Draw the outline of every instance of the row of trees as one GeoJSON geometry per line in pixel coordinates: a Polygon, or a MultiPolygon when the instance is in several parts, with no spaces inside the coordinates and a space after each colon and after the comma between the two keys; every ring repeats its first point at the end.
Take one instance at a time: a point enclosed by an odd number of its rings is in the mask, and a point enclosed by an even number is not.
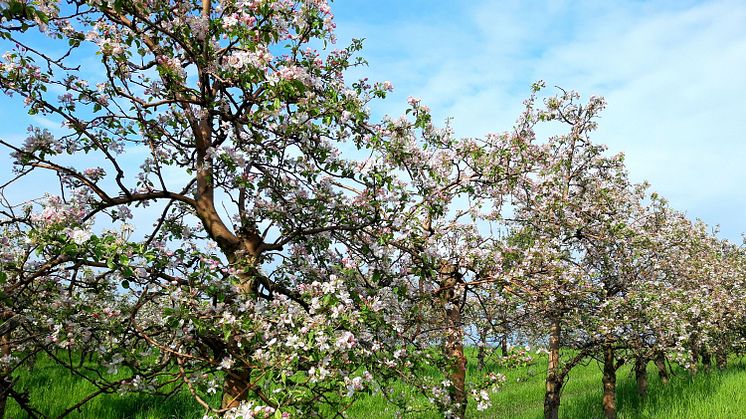
{"type": "MultiPolygon", "coordinates": [[[[367,106],[393,89],[390,83],[345,82],[346,71],[365,62],[356,56],[360,41],[338,51],[324,48],[334,41],[332,12],[326,1],[8,1],[0,3],[0,36],[9,48],[0,64],[0,89],[23,102],[30,113],[63,123],[55,132],[32,126],[24,143],[0,139],[14,163],[1,187],[0,304],[2,308],[0,410],[10,396],[32,415],[42,416],[31,395],[14,385],[14,372],[42,354],[97,388],[67,414],[103,392],[130,391],[167,394],[188,389],[209,413],[248,417],[340,415],[363,393],[378,392],[406,412],[433,408],[450,417],[464,417],[469,399],[483,410],[504,379],[486,358],[510,342],[531,341],[547,349],[549,360],[544,414],[557,418],[562,387],[573,367],[594,357],[603,363],[604,415],[615,417],[615,373],[624,362],[634,362],[641,393],[646,391],[646,365],[652,360],[664,370],[666,358],[695,369],[697,359],[724,365],[727,354],[743,345],[743,251],[667,206],[662,198],[629,180],[620,155],[612,156],[589,139],[604,101],[594,97],[584,103],[574,91],[543,98],[538,82],[512,130],[479,138],[457,138],[448,126],[435,127],[427,107],[412,97],[404,116],[373,122],[367,106]],[[466,378],[465,344],[476,344],[481,374],[466,378]],[[403,381],[426,396],[427,405],[416,405],[390,383],[403,381]],[[537,140],[537,124],[558,134],[537,140]],[[27,190],[42,186],[47,194],[29,196],[27,190]],[[217,391],[223,394],[220,406],[208,403],[217,391]]],[[[527,361],[527,353],[514,352],[496,362],[502,367],[527,361]]]]}

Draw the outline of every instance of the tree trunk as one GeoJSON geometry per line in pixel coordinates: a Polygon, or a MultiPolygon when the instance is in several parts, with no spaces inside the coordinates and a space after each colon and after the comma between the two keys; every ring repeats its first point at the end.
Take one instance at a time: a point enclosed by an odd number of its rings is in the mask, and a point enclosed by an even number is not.
{"type": "Polygon", "coordinates": [[[226,375],[223,387],[223,395],[221,407],[225,409],[230,408],[235,408],[239,406],[241,402],[247,400],[251,385],[250,378],[250,371],[244,366],[237,366],[226,371],[226,375]]]}
{"type": "MultiPolygon", "coordinates": [[[[690,370],[692,375],[696,375],[697,374],[699,358],[699,351],[697,346],[696,343],[693,343],[691,345],[691,366],[690,370]]],[[[693,342],[695,341],[695,338],[691,338],[693,342]]]]}
{"type": "Polygon", "coordinates": [[[612,345],[606,345],[604,349],[604,360],[603,377],[602,379],[604,392],[603,393],[603,405],[604,417],[607,419],[616,419],[616,368],[614,356],[614,351],[612,345]]]}
{"type": "MultiPolygon", "coordinates": [[[[463,330],[460,326],[458,330],[454,329],[447,339],[446,348],[446,352],[450,362],[448,377],[452,384],[450,395],[453,406],[452,412],[455,418],[463,419],[465,415],[467,400],[465,388],[466,368],[467,361],[464,353],[463,338],[463,330]]],[[[460,320],[460,311],[458,315],[460,320]]]]}
{"type": "Polygon", "coordinates": [[[647,396],[648,386],[648,380],[647,369],[648,359],[642,357],[638,357],[635,362],[635,374],[637,385],[638,394],[640,398],[644,398],[647,396]]]}
{"type": "MultiPolygon", "coordinates": [[[[252,391],[251,373],[251,369],[247,366],[239,361],[232,366],[226,369],[223,387],[223,394],[221,408],[228,409],[237,407],[244,401],[248,399],[249,392],[252,391]]],[[[248,256],[243,259],[233,258],[229,259],[232,265],[242,266],[243,270],[238,276],[239,280],[237,287],[240,293],[246,296],[256,297],[256,292],[258,273],[255,266],[256,256],[248,256]]],[[[235,351],[240,352],[236,346],[232,346],[231,339],[227,342],[223,341],[221,349],[227,352],[235,351]]]]}
{"type": "Polygon", "coordinates": [[[485,367],[485,347],[480,345],[478,348],[477,357],[477,362],[478,368],[481,372],[485,367]]]}
{"type": "Polygon", "coordinates": [[[424,302],[428,300],[424,297],[425,293],[424,280],[423,278],[419,278],[418,283],[418,298],[420,302],[418,302],[417,307],[415,322],[415,327],[414,338],[419,339],[422,330],[423,320],[423,314],[422,316],[424,302]]]}
{"type": "Polygon", "coordinates": [[[10,377],[3,375],[0,379],[0,418],[5,418],[5,413],[8,396],[12,386],[12,382],[10,377]]]}
{"type": "Polygon", "coordinates": [[[659,377],[662,383],[666,384],[669,382],[669,378],[668,373],[666,369],[665,358],[665,354],[661,351],[656,354],[655,360],[655,364],[658,370],[659,377]]]}
{"type": "Polygon", "coordinates": [[[711,356],[709,352],[704,350],[701,354],[702,363],[704,371],[705,370],[709,370],[711,367],[711,356]]]}
{"type": "Polygon", "coordinates": [[[503,334],[501,338],[501,350],[503,358],[508,356],[508,350],[509,352],[508,345],[507,334],[503,334]]]}
{"type": "Polygon", "coordinates": [[[726,351],[722,350],[718,350],[716,353],[716,363],[718,368],[722,370],[723,369],[727,368],[727,355],[726,351]]]}
{"type": "Polygon", "coordinates": [[[549,344],[548,365],[546,383],[546,389],[544,403],[544,413],[545,419],[558,419],[560,403],[560,394],[562,386],[562,377],[560,371],[560,361],[559,357],[561,328],[559,320],[554,320],[550,329],[549,344]]]}
{"type": "Polygon", "coordinates": [[[446,375],[451,383],[449,394],[451,401],[451,409],[452,417],[461,419],[465,417],[467,402],[465,385],[466,377],[466,366],[467,362],[464,352],[464,331],[462,321],[461,305],[462,293],[459,286],[460,282],[459,274],[454,266],[446,265],[441,268],[441,285],[444,290],[442,296],[444,303],[447,329],[444,347],[444,354],[448,362],[448,369],[446,375]]]}
{"type": "Polygon", "coordinates": [[[483,328],[485,329],[479,331],[479,339],[478,350],[477,355],[478,367],[481,372],[485,367],[485,361],[487,350],[487,340],[488,328],[483,328]]]}
{"type": "MultiPolygon", "coordinates": [[[[4,418],[7,401],[12,385],[12,380],[10,367],[3,367],[0,371],[0,418],[4,418]]],[[[6,332],[0,338],[0,350],[3,356],[8,357],[11,355],[10,333],[12,332],[12,329],[6,332]]],[[[10,316],[2,315],[3,319],[8,323],[10,316]]]]}

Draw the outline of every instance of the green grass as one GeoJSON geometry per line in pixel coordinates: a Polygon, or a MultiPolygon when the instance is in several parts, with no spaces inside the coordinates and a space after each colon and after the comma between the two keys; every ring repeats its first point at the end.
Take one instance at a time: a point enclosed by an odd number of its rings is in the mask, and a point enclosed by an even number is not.
{"type": "MultiPolygon", "coordinates": [[[[634,376],[628,365],[619,370],[617,377],[617,406],[619,419],[646,418],[690,418],[694,419],[709,418],[746,418],[746,366],[737,361],[724,371],[702,372],[693,377],[683,370],[676,371],[667,385],[659,381],[655,367],[651,363],[648,368],[649,374],[649,395],[645,401],[639,399],[634,376]]],[[[512,371],[506,371],[507,380],[500,391],[492,397],[493,406],[485,412],[477,412],[474,405],[470,403],[467,418],[493,418],[532,419],[543,418],[544,376],[547,363],[544,359],[532,366],[512,371]]],[[[560,418],[602,418],[601,401],[602,397],[601,368],[596,361],[574,368],[562,394],[560,418]]],[[[353,418],[379,419],[396,417],[396,408],[386,405],[381,397],[368,397],[349,409],[349,416],[353,418]]],[[[418,416],[424,418],[439,418],[435,412],[418,416]]]]}
{"type": "MultiPolygon", "coordinates": [[[[169,418],[188,419],[201,419],[205,412],[186,390],[167,398],[134,394],[103,394],[86,403],[80,410],[67,416],[71,418],[121,418],[144,419],[169,418]]],[[[17,390],[28,390],[31,396],[32,406],[46,415],[53,417],[57,416],[97,389],[93,385],[56,365],[44,356],[39,356],[32,371],[20,370],[15,377],[17,390]]],[[[27,418],[30,416],[14,401],[9,397],[4,418],[27,418]]]]}
{"type": "MultiPolygon", "coordinates": [[[[746,370],[746,366],[737,360],[725,371],[704,372],[692,377],[683,371],[677,371],[667,386],[660,382],[653,366],[649,367],[650,378],[649,395],[646,400],[640,400],[637,394],[633,375],[627,366],[618,371],[617,386],[618,418],[729,418],[746,417],[746,370]]],[[[202,418],[203,411],[185,390],[167,399],[150,396],[109,394],[98,397],[85,405],[81,410],[68,416],[74,418],[135,418],[139,419],[164,418],[202,418]]],[[[499,392],[492,397],[493,406],[485,412],[478,412],[470,404],[468,418],[490,418],[531,419],[543,417],[543,397],[545,361],[539,361],[535,365],[511,371],[506,371],[507,381],[499,392]]],[[[47,415],[54,416],[60,413],[93,390],[92,386],[40,357],[33,372],[21,372],[16,377],[19,387],[30,389],[34,406],[47,415]]],[[[575,368],[562,394],[561,418],[593,418],[601,416],[601,370],[596,362],[575,368]]],[[[387,404],[381,396],[370,396],[362,399],[347,410],[348,417],[371,419],[396,417],[397,408],[387,404]]],[[[424,404],[423,398],[402,383],[394,388],[403,393],[411,403],[424,404]]],[[[13,400],[9,400],[5,418],[28,418],[13,400]]],[[[436,412],[424,412],[413,417],[426,418],[438,418],[436,412]]]]}

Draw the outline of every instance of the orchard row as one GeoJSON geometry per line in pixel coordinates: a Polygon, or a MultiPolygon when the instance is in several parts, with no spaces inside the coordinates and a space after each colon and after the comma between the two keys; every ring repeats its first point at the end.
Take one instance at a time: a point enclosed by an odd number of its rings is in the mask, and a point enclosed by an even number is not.
{"type": "Polygon", "coordinates": [[[98,389],[69,409],[70,413],[103,392],[139,392],[164,394],[188,390],[210,415],[241,417],[303,417],[340,415],[364,394],[380,393],[403,414],[432,410],[463,419],[470,403],[478,410],[489,409],[491,393],[507,385],[499,372],[537,356],[508,346],[529,343],[548,354],[545,417],[557,418],[563,385],[573,367],[596,357],[603,365],[604,415],[615,417],[615,374],[623,363],[634,363],[641,394],[646,392],[646,364],[654,361],[665,376],[667,360],[696,371],[697,361],[724,366],[728,355],[744,346],[744,251],[720,239],[701,222],[692,222],[644,185],[630,182],[621,154],[613,156],[590,139],[605,101],[558,89],[553,97],[535,84],[513,128],[478,138],[458,138],[449,126],[433,123],[429,107],[412,97],[403,116],[375,121],[369,108],[393,89],[391,82],[345,81],[352,68],[363,64],[360,40],[343,49],[326,48],[335,42],[333,14],[326,0],[104,1],[9,1],[0,3],[0,39],[6,52],[0,64],[0,88],[28,112],[62,124],[59,130],[30,126],[25,140],[0,139],[12,162],[0,184],[0,305],[4,322],[0,326],[0,412],[10,396],[31,415],[44,416],[34,394],[13,386],[18,369],[34,369],[34,359],[42,354],[98,389]],[[479,373],[467,375],[465,347],[476,346],[479,373]],[[414,404],[397,382],[424,394],[427,404],[414,404]],[[209,403],[215,393],[223,394],[219,406],[209,403]]]}

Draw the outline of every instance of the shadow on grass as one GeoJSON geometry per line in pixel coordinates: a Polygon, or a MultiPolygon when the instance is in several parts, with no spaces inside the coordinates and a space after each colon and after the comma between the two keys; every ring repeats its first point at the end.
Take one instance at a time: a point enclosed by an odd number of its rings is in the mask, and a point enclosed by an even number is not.
{"type": "MultiPolygon", "coordinates": [[[[194,401],[182,394],[178,394],[170,398],[137,394],[125,395],[103,395],[65,417],[72,418],[113,418],[142,419],[159,418],[200,419],[203,414],[202,408],[194,401]]],[[[29,416],[18,408],[14,401],[9,401],[7,418],[28,418],[29,416]]],[[[45,413],[56,415],[62,413],[61,405],[59,411],[49,412],[43,409],[45,413]]]]}
{"type": "MultiPolygon", "coordinates": [[[[653,368],[649,368],[649,385],[647,397],[643,399],[638,395],[636,381],[633,374],[627,370],[617,376],[617,414],[620,419],[630,418],[665,418],[670,417],[672,405],[685,412],[688,406],[694,406],[713,397],[719,390],[725,379],[729,376],[746,372],[746,366],[740,363],[730,366],[727,370],[721,371],[715,369],[708,371],[702,371],[693,376],[682,370],[677,370],[668,384],[663,384],[658,377],[657,372],[653,368]]],[[[602,383],[599,375],[597,391],[571,400],[563,401],[563,408],[559,417],[568,418],[594,418],[603,417],[602,404],[602,383]]]]}
{"type": "MultiPolygon", "coordinates": [[[[32,406],[48,416],[55,417],[61,414],[94,391],[95,386],[51,361],[44,356],[40,356],[30,369],[18,369],[14,375],[15,383],[14,388],[20,392],[28,392],[32,406]]],[[[201,418],[205,410],[191,397],[187,390],[183,389],[169,397],[135,393],[123,394],[116,393],[99,395],[68,416],[72,418],[134,418],[138,419],[163,418],[201,418]]],[[[29,417],[13,399],[9,399],[4,418],[25,418],[29,417]]],[[[87,375],[94,375],[94,371],[87,371],[87,375]]]]}
{"type": "Polygon", "coordinates": [[[203,414],[201,407],[195,402],[189,398],[179,394],[171,398],[137,395],[123,396],[109,396],[101,400],[101,402],[85,412],[85,416],[81,415],[81,417],[97,417],[102,418],[107,417],[128,418],[186,418],[201,418],[203,414]]]}

